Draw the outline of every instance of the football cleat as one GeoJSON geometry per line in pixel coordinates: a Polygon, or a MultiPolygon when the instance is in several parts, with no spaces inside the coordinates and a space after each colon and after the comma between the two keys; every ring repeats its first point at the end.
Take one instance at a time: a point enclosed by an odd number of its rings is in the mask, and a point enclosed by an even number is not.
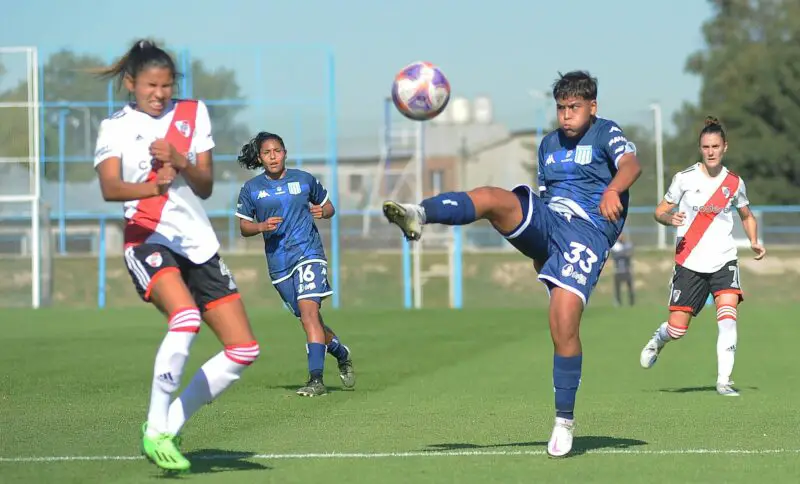
{"type": "Polygon", "coordinates": [[[422,208],[418,205],[408,204],[401,204],[391,201],[385,201],[383,204],[383,212],[388,221],[398,226],[402,231],[407,240],[415,241],[419,240],[422,234],[422,226],[424,222],[424,216],[422,208]]]}
{"type": "Polygon", "coordinates": [[[547,446],[547,452],[550,457],[563,457],[571,452],[573,443],[573,436],[575,425],[574,420],[556,417],[554,427],[547,446]]]}

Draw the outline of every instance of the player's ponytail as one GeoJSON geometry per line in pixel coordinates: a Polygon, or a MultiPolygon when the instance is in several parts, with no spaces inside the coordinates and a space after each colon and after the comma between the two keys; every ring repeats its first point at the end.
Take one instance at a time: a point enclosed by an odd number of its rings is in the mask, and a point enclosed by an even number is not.
{"type": "Polygon", "coordinates": [[[704,128],[700,131],[699,139],[702,139],[703,136],[707,134],[718,134],[722,138],[723,144],[727,142],[725,130],[717,118],[712,116],[707,116],[704,123],[704,128]]]}
{"type": "Polygon", "coordinates": [[[269,140],[274,140],[278,142],[283,150],[286,151],[285,145],[283,139],[277,134],[266,132],[260,132],[247,143],[243,145],[236,161],[244,168],[252,170],[257,169],[262,167],[260,156],[260,151],[263,143],[269,140]]]}
{"type": "Polygon", "coordinates": [[[103,79],[117,79],[117,88],[121,86],[125,78],[135,79],[138,74],[146,69],[155,67],[168,69],[175,80],[179,75],[176,70],[174,61],[170,55],[150,40],[143,39],[135,42],[133,46],[120,58],[113,65],[103,68],[92,70],[103,79]]]}

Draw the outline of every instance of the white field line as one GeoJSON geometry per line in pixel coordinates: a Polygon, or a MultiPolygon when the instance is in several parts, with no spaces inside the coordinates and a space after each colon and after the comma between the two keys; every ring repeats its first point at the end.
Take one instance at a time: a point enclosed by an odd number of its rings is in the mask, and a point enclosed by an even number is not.
{"type": "MultiPolygon", "coordinates": [[[[485,456],[536,456],[547,455],[544,450],[460,450],[452,451],[378,452],[352,453],[311,453],[265,454],[235,453],[214,455],[210,454],[189,456],[193,460],[264,460],[313,459],[362,459],[456,457],[485,456]]],[[[656,450],[634,449],[612,449],[588,449],[584,454],[609,455],[635,455],[644,456],[677,455],[778,455],[800,454],[800,449],[674,449],[656,450]]],[[[131,461],[142,460],[143,456],[119,455],[98,455],[94,456],[34,456],[0,457],[0,463],[31,463],[99,461],[131,461]]]]}

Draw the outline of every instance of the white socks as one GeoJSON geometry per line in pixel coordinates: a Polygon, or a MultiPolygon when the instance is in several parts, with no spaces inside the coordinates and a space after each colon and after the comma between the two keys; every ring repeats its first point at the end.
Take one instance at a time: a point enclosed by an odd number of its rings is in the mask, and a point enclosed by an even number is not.
{"type": "Polygon", "coordinates": [[[738,336],[737,331],[737,309],[732,306],[720,306],[717,311],[718,328],[719,330],[717,342],[718,370],[718,377],[717,382],[721,384],[728,384],[733,370],[738,336]]]}
{"type": "Polygon", "coordinates": [[[244,345],[234,345],[230,346],[210,359],[200,368],[182,394],[169,407],[167,432],[177,436],[185,423],[200,407],[211,402],[215,399],[240,378],[241,373],[256,360],[259,354],[259,346],[255,341],[244,345]]]}
{"type": "Polygon", "coordinates": [[[179,387],[184,365],[188,357],[190,348],[193,340],[200,328],[201,322],[200,311],[196,308],[187,308],[175,312],[169,319],[169,329],[160,346],[155,359],[154,372],[149,411],[147,421],[147,432],[151,437],[167,431],[168,411],[172,395],[179,387]]]}

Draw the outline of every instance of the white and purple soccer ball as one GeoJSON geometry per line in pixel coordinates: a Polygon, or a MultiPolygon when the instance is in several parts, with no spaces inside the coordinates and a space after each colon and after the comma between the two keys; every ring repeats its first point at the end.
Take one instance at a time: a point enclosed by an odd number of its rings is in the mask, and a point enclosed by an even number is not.
{"type": "Polygon", "coordinates": [[[392,97],[395,107],[407,118],[417,121],[423,121],[432,119],[440,114],[448,104],[450,97],[450,85],[446,77],[438,67],[428,62],[419,61],[404,67],[395,77],[392,89],[392,97]]]}

